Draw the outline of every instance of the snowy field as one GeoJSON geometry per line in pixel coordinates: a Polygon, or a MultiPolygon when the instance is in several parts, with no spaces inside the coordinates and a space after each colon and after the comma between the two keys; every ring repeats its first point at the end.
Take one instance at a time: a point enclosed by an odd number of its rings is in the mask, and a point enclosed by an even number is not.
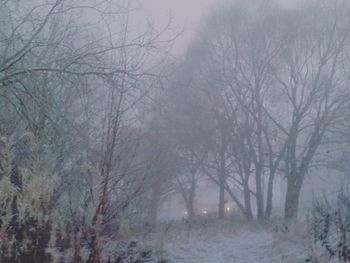
{"type": "Polygon", "coordinates": [[[229,227],[227,226],[218,228],[218,226],[203,226],[199,228],[191,231],[190,236],[185,230],[173,230],[168,234],[164,241],[164,248],[166,256],[171,262],[184,263],[225,263],[229,262],[240,263],[264,263],[301,262],[305,262],[306,256],[306,245],[302,238],[299,238],[292,234],[285,235],[277,234],[269,230],[253,227],[241,227],[235,226],[229,227]]]}

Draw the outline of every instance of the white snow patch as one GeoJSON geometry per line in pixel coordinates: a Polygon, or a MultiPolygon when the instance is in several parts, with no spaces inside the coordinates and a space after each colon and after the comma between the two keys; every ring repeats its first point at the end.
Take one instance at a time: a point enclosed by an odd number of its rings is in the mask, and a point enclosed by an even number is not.
{"type": "Polygon", "coordinates": [[[271,232],[267,230],[256,230],[247,228],[237,231],[230,231],[218,233],[205,229],[194,232],[188,237],[183,233],[178,233],[177,235],[165,240],[164,248],[171,262],[182,263],[226,263],[230,262],[239,263],[271,263],[294,262],[305,262],[306,255],[304,244],[293,241],[280,240],[271,232]]]}

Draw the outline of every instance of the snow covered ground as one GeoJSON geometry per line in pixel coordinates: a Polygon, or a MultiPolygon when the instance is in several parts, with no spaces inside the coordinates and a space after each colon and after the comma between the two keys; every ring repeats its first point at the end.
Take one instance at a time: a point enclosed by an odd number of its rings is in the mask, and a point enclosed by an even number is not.
{"type": "Polygon", "coordinates": [[[204,226],[197,229],[193,230],[188,237],[186,231],[176,230],[168,234],[164,241],[164,247],[167,258],[171,259],[171,262],[182,263],[227,263],[231,262],[238,263],[267,263],[298,262],[305,262],[306,256],[306,248],[302,240],[292,240],[289,238],[278,235],[269,230],[250,227],[230,227],[226,226],[219,229],[212,226],[204,226]]]}

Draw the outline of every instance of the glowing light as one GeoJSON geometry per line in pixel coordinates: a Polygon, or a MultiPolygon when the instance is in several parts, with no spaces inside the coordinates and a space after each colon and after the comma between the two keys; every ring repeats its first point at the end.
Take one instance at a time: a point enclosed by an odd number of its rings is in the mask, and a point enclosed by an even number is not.
{"type": "Polygon", "coordinates": [[[205,210],[203,212],[203,214],[207,215],[205,214],[209,213],[205,210]]]}
{"type": "Polygon", "coordinates": [[[227,206],[226,211],[230,211],[230,207],[228,207],[227,206]]]}
{"type": "Polygon", "coordinates": [[[183,213],[186,215],[188,215],[188,212],[186,211],[183,213]]]}

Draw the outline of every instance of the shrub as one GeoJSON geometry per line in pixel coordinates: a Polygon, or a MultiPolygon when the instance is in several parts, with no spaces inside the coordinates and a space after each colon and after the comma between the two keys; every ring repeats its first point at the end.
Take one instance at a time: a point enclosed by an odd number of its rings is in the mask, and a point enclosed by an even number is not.
{"type": "MultiPolygon", "coordinates": [[[[28,263],[37,263],[62,262],[64,253],[68,249],[73,249],[74,251],[71,262],[83,262],[79,252],[82,235],[80,230],[73,227],[61,216],[57,212],[53,204],[54,193],[58,184],[58,178],[53,175],[45,174],[45,169],[35,148],[35,144],[31,145],[33,149],[30,153],[30,165],[26,167],[19,167],[18,155],[16,157],[16,148],[20,144],[12,136],[8,138],[4,137],[0,139],[0,230],[0,262],[7,263],[23,262],[28,263]]],[[[33,143],[32,137],[28,144],[33,143]]],[[[28,133],[26,136],[31,137],[28,133]]]]}
{"type": "MultiPolygon", "coordinates": [[[[125,249],[121,248],[117,249],[111,253],[103,253],[111,243],[106,244],[101,226],[102,216],[96,212],[97,207],[91,202],[85,205],[83,211],[76,211],[73,219],[63,213],[59,204],[67,206],[67,201],[64,194],[56,195],[63,190],[58,187],[61,183],[60,178],[54,174],[50,174],[50,162],[46,151],[44,155],[40,149],[45,148],[39,145],[32,134],[28,133],[21,136],[0,137],[0,263],[96,263],[103,262],[116,263],[149,262],[153,256],[150,250],[142,251],[133,244],[125,249]],[[26,148],[25,155],[21,154],[18,148],[26,148]],[[61,196],[58,202],[57,196],[61,196]]],[[[100,186],[100,181],[95,184],[100,186]]]]}
{"type": "Polygon", "coordinates": [[[330,260],[337,259],[342,262],[350,262],[350,196],[346,194],[342,191],[338,196],[336,204],[332,206],[327,200],[315,202],[310,222],[310,227],[313,240],[312,250],[314,251],[321,249],[323,254],[325,254],[330,260]]]}

